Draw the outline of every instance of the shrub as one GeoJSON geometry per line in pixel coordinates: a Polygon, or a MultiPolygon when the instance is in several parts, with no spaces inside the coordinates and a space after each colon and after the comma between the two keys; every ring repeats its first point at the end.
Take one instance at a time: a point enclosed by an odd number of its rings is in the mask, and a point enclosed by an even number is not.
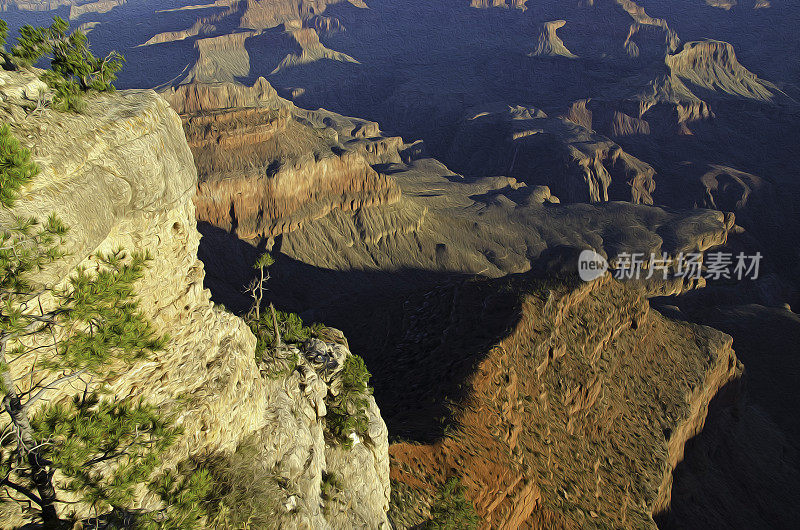
{"type": "Polygon", "coordinates": [[[333,500],[337,491],[341,491],[343,488],[341,482],[336,474],[332,472],[323,472],[323,480],[321,486],[321,495],[324,500],[333,500]]]}
{"type": "Polygon", "coordinates": [[[53,91],[52,108],[58,111],[65,112],[83,112],[86,107],[86,103],[83,94],[74,80],[63,78],[52,72],[45,72],[42,77],[48,85],[53,91]]]}
{"type": "Polygon", "coordinates": [[[19,190],[40,173],[37,165],[31,161],[29,151],[21,146],[18,140],[13,136],[9,125],[5,124],[0,129],[0,206],[7,208],[12,207],[18,195],[19,190]]]}
{"type": "MultiPolygon", "coordinates": [[[[264,297],[265,285],[270,278],[270,274],[267,270],[275,261],[269,253],[263,253],[252,267],[259,272],[257,277],[253,279],[247,289],[253,300],[251,308],[245,316],[245,320],[257,338],[257,343],[255,355],[257,363],[267,360],[267,353],[283,342],[291,344],[301,343],[318,333],[323,326],[315,324],[307,328],[298,314],[288,312],[276,311],[270,303],[270,311],[262,313],[262,302],[264,297]]],[[[294,367],[297,363],[297,359],[294,359],[294,367]]],[[[290,371],[294,369],[290,363],[290,371]]],[[[283,369],[278,372],[283,374],[283,369]]]]}
{"type": "Polygon", "coordinates": [[[58,34],[66,31],[68,25],[64,20],[59,17],[55,17],[53,23],[50,28],[36,28],[27,24],[20,28],[20,34],[16,44],[11,50],[11,58],[15,66],[20,67],[27,67],[31,66],[52,50],[52,38],[58,34]]]}
{"type": "Polygon", "coordinates": [[[431,510],[431,519],[423,526],[427,530],[451,530],[476,529],[479,521],[472,503],[464,496],[464,489],[457,477],[453,477],[447,480],[440,488],[431,510]]]}
{"type": "Polygon", "coordinates": [[[337,475],[332,472],[323,472],[322,476],[321,493],[321,497],[325,503],[324,508],[325,513],[329,515],[331,503],[337,500],[339,493],[343,490],[343,486],[337,475]]]}
{"type": "MultiPolygon", "coordinates": [[[[295,355],[290,358],[276,358],[277,352],[274,347],[275,339],[274,326],[271,313],[267,312],[261,314],[257,321],[252,310],[245,319],[257,339],[255,358],[257,363],[274,361],[284,366],[278,367],[272,371],[275,376],[283,375],[292,372],[298,361],[295,355]]],[[[312,337],[317,336],[324,327],[316,322],[310,326],[305,326],[300,316],[292,312],[275,311],[276,318],[281,339],[284,344],[300,344],[312,337]]]]}
{"type": "Polygon", "coordinates": [[[350,436],[354,432],[361,437],[366,436],[369,428],[368,416],[366,412],[369,404],[368,397],[373,391],[368,385],[370,375],[363,360],[360,356],[352,354],[347,356],[341,374],[341,388],[337,396],[330,398],[327,408],[326,427],[330,435],[347,449],[352,448],[353,442],[350,436]]]}
{"type": "MultiPolygon", "coordinates": [[[[288,344],[300,344],[319,333],[320,325],[316,324],[305,326],[300,316],[294,313],[280,311],[276,311],[276,318],[281,339],[288,344]]],[[[275,338],[275,333],[271,313],[263,313],[259,320],[247,317],[247,322],[251,330],[257,336],[256,358],[257,362],[263,360],[266,353],[272,348],[275,338]]]]}

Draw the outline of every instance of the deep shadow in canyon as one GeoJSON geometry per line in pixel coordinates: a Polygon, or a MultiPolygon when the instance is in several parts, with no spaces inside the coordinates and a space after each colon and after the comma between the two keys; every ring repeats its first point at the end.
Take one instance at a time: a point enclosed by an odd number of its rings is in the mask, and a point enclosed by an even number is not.
{"type": "MultiPolygon", "coordinates": [[[[465,381],[474,373],[477,365],[519,319],[519,294],[514,287],[515,278],[486,279],[464,274],[407,269],[394,271],[362,270],[337,271],[308,265],[279,253],[279,239],[271,251],[276,260],[269,270],[266,298],[280,310],[299,313],[306,323],[321,322],[344,331],[353,352],[363,356],[372,375],[371,385],[392,439],[429,443],[443,437],[452,423],[453,406],[463,402],[465,381]]],[[[247,312],[250,302],[243,289],[253,277],[252,265],[263,250],[219,229],[201,222],[198,227],[203,236],[198,254],[206,269],[206,287],[211,290],[213,300],[240,314],[247,312]]]]}

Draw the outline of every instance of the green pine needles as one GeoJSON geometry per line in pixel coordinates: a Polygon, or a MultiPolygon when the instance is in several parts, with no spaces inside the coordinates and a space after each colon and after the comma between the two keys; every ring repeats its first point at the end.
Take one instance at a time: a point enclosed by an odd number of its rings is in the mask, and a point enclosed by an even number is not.
{"type": "Polygon", "coordinates": [[[57,16],[48,28],[38,28],[28,25],[22,27],[16,44],[7,53],[3,47],[8,35],[8,29],[5,21],[0,21],[0,53],[7,69],[28,68],[44,58],[50,58],[50,69],[42,73],[42,78],[54,92],[52,105],[55,110],[80,112],[85,109],[85,94],[92,92],[108,92],[116,90],[113,84],[126,59],[115,50],[103,57],[97,57],[91,52],[87,36],[81,30],[68,33],[69,23],[57,16]]]}
{"type": "Polygon", "coordinates": [[[366,412],[369,405],[368,397],[373,392],[368,384],[371,376],[363,359],[359,355],[351,354],[346,357],[343,368],[340,374],[341,380],[341,387],[337,396],[330,397],[327,405],[326,424],[327,431],[346,449],[351,449],[353,445],[352,432],[363,438],[367,435],[369,428],[368,416],[366,412]]]}
{"type": "Polygon", "coordinates": [[[255,355],[256,362],[260,364],[264,362],[269,365],[268,376],[277,378],[292,372],[299,362],[295,355],[285,358],[279,357],[278,352],[282,344],[298,344],[318,334],[324,326],[315,322],[310,326],[305,326],[300,316],[294,313],[276,310],[270,303],[269,312],[262,311],[266,283],[270,278],[268,269],[276,260],[268,253],[263,253],[256,261],[252,268],[259,272],[246,289],[250,294],[253,301],[250,311],[245,315],[244,319],[257,339],[255,355]]]}
{"type": "Polygon", "coordinates": [[[96,393],[85,393],[74,398],[71,403],[49,404],[38,411],[30,423],[38,438],[47,442],[42,448],[42,456],[52,462],[51,467],[58,470],[63,478],[59,482],[59,489],[76,495],[96,513],[100,513],[129,506],[133,502],[136,486],[149,483],[150,476],[162,460],[158,457],[171,446],[179,433],[170,419],[150,405],[129,400],[117,401],[101,397],[96,393]],[[110,463],[110,469],[103,469],[110,463]]]}
{"type": "MultiPolygon", "coordinates": [[[[93,521],[125,520],[124,527],[145,526],[152,528],[195,528],[202,515],[202,504],[191,499],[203,497],[205,475],[189,476],[165,489],[165,476],[152,476],[162,463],[162,455],[181,433],[168,414],[146,403],[105,393],[102,383],[137,360],[145,359],[165,347],[168,338],[159,334],[141,310],[134,290],[151,258],[146,254],[119,250],[94,256],[91,266],[78,269],[59,287],[38,284],[34,274],[64,256],[63,242],[68,228],[53,214],[44,222],[11,214],[0,228],[0,412],[0,502],[15,502],[50,528],[59,528],[75,517],[71,514],[75,501],[89,508],[93,521]],[[136,491],[147,484],[175,501],[160,511],[146,515],[130,511],[136,491]],[[53,399],[68,386],[84,390],[72,399],[53,399]]],[[[13,207],[23,186],[38,174],[38,169],[5,124],[0,129],[0,208],[13,207]]]]}
{"type": "Polygon", "coordinates": [[[159,475],[156,479],[149,484],[149,489],[158,495],[163,504],[163,508],[157,511],[140,515],[135,524],[119,525],[118,528],[128,528],[132,526],[145,530],[177,530],[207,528],[203,522],[208,520],[209,510],[219,503],[214,501],[213,496],[215,486],[215,479],[209,470],[201,468],[196,469],[168,471],[159,475]]]}
{"type": "Polygon", "coordinates": [[[12,134],[9,125],[5,124],[0,127],[0,206],[6,208],[12,208],[21,188],[33,179],[38,173],[38,167],[30,160],[30,152],[21,146],[19,142],[12,134]]]}

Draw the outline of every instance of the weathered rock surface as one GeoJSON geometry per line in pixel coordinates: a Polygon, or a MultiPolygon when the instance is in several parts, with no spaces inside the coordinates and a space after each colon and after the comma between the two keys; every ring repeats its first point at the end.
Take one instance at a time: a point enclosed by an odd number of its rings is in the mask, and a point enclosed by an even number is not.
{"type": "Polygon", "coordinates": [[[242,12],[241,27],[260,30],[277,26],[289,22],[298,21],[323,13],[328,5],[347,1],[358,7],[367,7],[362,0],[302,0],[298,1],[288,0],[246,0],[241,7],[242,12]]]}
{"type": "MultiPolygon", "coordinates": [[[[634,203],[653,204],[652,193],[655,189],[655,170],[648,164],[627,153],[616,143],[591,131],[591,114],[588,128],[577,124],[582,120],[571,121],[560,118],[550,118],[542,111],[532,107],[496,104],[473,110],[467,115],[452,142],[452,152],[448,158],[461,161],[459,166],[473,175],[505,174],[531,184],[547,185],[559,198],[571,202],[604,202],[610,200],[626,200],[634,203]]],[[[627,125],[622,119],[621,127],[627,125]]]]}
{"type": "MultiPolygon", "coordinates": [[[[564,156],[575,165],[568,181],[525,182],[513,177],[468,178],[456,175],[438,161],[425,157],[422,146],[382,135],[377,124],[324,111],[307,111],[272,95],[265,80],[250,89],[230,84],[189,85],[165,93],[175,108],[182,109],[184,125],[201,178],[196,198],[198,220],[207,223],[208,251],[203,254],[212,276],[208,282],[228,307],[244,308],[240,288],[256,246],[264,246],[289,259],[276,264],[273,273],[306,280],[276,284],[273,292],[296,311],[317,310],[336,297],[377,287],[345,272],[355,270],[403,270],[415,275],[432,273],[500,275],[526,271],[545,251],[561,246],[595,248],[611,259],[621,252],[670,253],[707,248],[725,242],[731,223],[723,214],[700,210],[679,214],[615,201],[603,207],[558,204],[564,196],[595,193],[599,202],[615,198],[612,192],[646,202],[653,187],[652,169],[607,140],[565,120],[548,118],[534,108],[505,109],[498,120],[510,142],[524,142],[547,136],[549,130],[575,133],[574,143],[564,146],[564,156]],[[228,108],[230,98],[249,102],[247,108],[228,108]],[[326,271],[341,271],[343,278],[323,281],[326,271]],[[305,286],[317,285],[320,290],[315,296],[305,292],[305,286]],[[247,240],[252,246],[238,247],[236,240],[247,240]]],[[[520,167],[527,172],[536,161],[545,164],[553,157],[543,151],[526,158],[520,153],[520,167]]],[[[465,152],[482,143],[480,134],[463,137],[465,152]]],[[[409,281],[400,273],[393,279],[400,283],[409,281]]],[[[492,159],[476,156],[475,163],[492,159]]]]}
{"type": "Polygon", "coordinates": [[[325,59],[334,61],[350,63],[358,63],[358,61],[349,55],[326,48],[320,41],[316,28],[304,27],[300,28],[289,26],[286,31],[295,46],[299,48],[299,52],[293,52],[284,57],[271,73],[276,73],[284,69],[311,63],[325,59]]]}
{"type": "Polygon", "coordinates": [[[539,31],[537,46],[531,55],[537,57],[559,57],[574,58],[578,57],[568,50],[561,39],[557,36],[556,31],[565,25],[567,21],[561,20],[547,22],[543,24],[539,31]]]}
{"type": "Polygon", "coordinates": [[[525,10],[527,1],[529,0],[471,0],[470,5],[475,8],[484,9],[493,7],[512,8],[523,10],[525,10]]]}
{"type": "Polygon", "coordinates": [[[245,41],[249,38],[255,36],[257,32],[241,32],[198,39],[194,45],[198,58],[187,75],[183,78],[182,83],[197,82],[232,82],[235,77],[246,77],[250,72],[250,57],[245,47],[245,41]]]}
{"type": "MultiPolygon", "coordinates": [[[[300,355],[298,368],[280,379],[264,377],[254,358],[255,338],[241,319],[210,302],[210,292],[203,288],[204,269],[196,254],[199,241],[192,198],[196,190],[196,170],[177,115],[153,91],[127,91],[119,95],[91,97],[86,115],[60,114],[50,110],[30,111],[46,94],[46,87],[33,72],[0,74],[0,114],[31,152],[42,174],[25,188],[13,213],[43,217],[53,211],[70,227],[66,242],[69,256],[37,277],[37,282],[58,282],[79,265],[93,266],[92,254],[120,248],[151,253],[155,257],[136,288],[142,309],[159,331],[172,337],[165,350],[152,359],[121,369],[118,377],[106,382],[118,397],[139,397],[176,415],[185,432],[163,462],[170,467],[189,457],[232,452],[247,436],[259,434],[261,461],[252,463],[286,482],[279,504],[293,507],[274,515],[281,528],[380,527],[387,524],[388,480],[387,430],[374,401],[370,397],[369,436],[344,456],[324,435],[325,396],[336,383],[335,373],[322,378],[304,355],[300,355]],[[341,475],[346,503],[327,513],[320,492],[324,472],[341,475]]],[[[20,514],[3,505],[3,528],[20,521],[20,514]]],[[[65,387],[46,396],[51,400],[65,399],[80,388],[65,387]]],[[[144,509],[155,507],[155,500],[146,494],[137,500],[144,509]]],[[[350,351],[338,345],[339,361],[350,351]]]]}
{"type": "Polygon", "coordinates": [[[772,83],[762,80],[739,63],[732,45],[722,41],[706,40],[685,43],[677,53],[667,56],[665,61],[672,74],[686,84],[690,84],[696,90],[708,90],[733,96],[764,101],[782,101],[787,97],[772,83]]]}
{"type": "Polygon", "coordinates": [[[249,240],[276,236],[296,229],[304,223],[325,216],[334,208],[354,211],[362,207],[393,203],[399,200],[401,192],[392,179],[374,169],[373,164],[400,162],[400,152],[406,147],[401,139],[382,137],[376,123],[342,116],[322,110],[306,111],[279,97],[262,77],[252,88],[227,83],[211,85],[192,84],[169,90],[163,94],[184,116],[184,125],[200,176],[200,183],[195,201],[199,219],[249,240]]]}
{"type": "Polygon", "coordinates": [[[240,107],[280,107],[286,104],[279,99],[276,90],[261,76],[251,87],[235,83],[191,83],[168,88],[159,94],[168,101],[173,109],[180,114],[194,114],[209,111],[229,109],[240,107]]]}
{"type": "Polygon", "coordinates": [[[101,0],[97,1],[78,4],[74,4],[70,6],[69,18],[72,20],[76,19],[86,14],[94,13],[101,14],[106,13],[117,7],[125,4],[127,0],[101,0]]]}
{"type": "MultiPolygon", "coordinates": [[[[702,430],[709,403],[723,386],[733,387],[743,371],[731,347],[732,338],[716,330],[670,320],[651,310],[642,292],[605,277],[591,282],[562,283],[521,278],[500,280],[489,286],[468,282],[430,293],[428,304],[406,309],[400,336],[410,339],[393,363],[409,367],[409,380],[442,377],[425,372],[444,365],[458,381],[438,395],[422,395],[418,403],[423,406],[434,397],[437,403],[453,403],[444,436],[423,444],[400,442],[391,446],[393,490],[398,499],[392,513],[395,524],[406,529],[424,520],[436,486],[454,474],[459,476],[479,514],[482,528],[657,528],[652,517],[669,505],[673,470],[682,457],[686,442],[702,430]],[[450,319],[436,319],[433,308],[451,298],[456,306],[483,296],[496,319],[507,321],[494,325],[485,306],[486,327],[476,331],[467,316],[455,309],[450,319]],[[460,337],[457,344],[435,338],[443,333],[448,338],[460,337]]],[[[397,388],[409,382],[398,379],[397,388]]]]}
{"type": "Polygon", "coordinates": [[[57,9],[63,6],[70,6],[78,3],[80,0],[3,0],[0,6],[4,12],[10,5],[20,10],[27,11],[48,11],[57,9]]]}

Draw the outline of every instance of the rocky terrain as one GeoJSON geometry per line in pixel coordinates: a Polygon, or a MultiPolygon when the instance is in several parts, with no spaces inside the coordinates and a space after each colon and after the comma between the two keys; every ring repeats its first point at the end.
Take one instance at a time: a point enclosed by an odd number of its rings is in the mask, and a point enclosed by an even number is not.
{"type": "MultiPolygon", "coordinates": [[[[281,522],[302,526],[417,528],[434,514],[443,484],[458,478],[483,528],[791,528],[797,517],[799,428],[791,405],[796,401],[799,203],[795,158],[800,132],[800,56],[796,55],[800,10],[786,2],[686,0],[492,1],[341,1],[219,0],[211,2],[129,0],[123,3],[70,3],[79,23],[90,24],[97,50],[121,49],[129,60],[118,85],[123,88],[157,88],[105,100],[77,131],[106,130],[122,110],[146,124],[163,123],[172,151],[160,169],[120,149],[121,162],[101,162],[109,148],[90,132],[59,148],[50,129],[62,125],[50,114],[27,118],[11,102],[8,113],[44,168],[44,179],[98,170],[110,181],[102,191],[74,182],[75,195],[131,197],[131,204],[63,200],[53,191],[30,191],[37,207],[55,209],[86,233],[73,266],[106,240],[155,249],[169,240],[170,214],[147,227],[145,218],[179,209],[181,236],[142,292],[163,327],[187,343],[169,362],[186,367],[187,381],[163,368],[119,387],[147,393],[155,377],[176,378],[176,393],[218,382],[225,396],[233,373],[247,381],[247,393],[190,409],[187,425],[221,424],[186,441],[179,459],[198,451],[233,451],[247,434],[259,434],[265,476],[283,479],[281,522]],[[336,384],[313,370],[311,345],[298,350],[305,362],[280,383],[259,376],[249,330],[212,301],[239,315],[249,310],[253,262],[266,250],[274,257],[266,296],[278,309],[343,330],[324,346],[327,356],[345,346],[363,357],[373,376],[370,437],[350,453],[325,444],[324,398],[336,384]],[[620,283],[608,275],[586,284],[574,278],[579,250],[593,249],[615,266],[629,253],[671,256],[709,250],[764,255],[756,280],[658,278],[620,283]],[[194,315],[193,328],[155,302],[156,274],[192,288],[192,303],[177,298],[170,310],[194,315]],[[124,170],[107,165],[136,166],[142,191],[126,195],[112,183],[124,170]],[[344,498],[328,499],[321,486],[332,471],[345,479],[344,498]],[[193,263],[191,280],[166,270],[180,260],[193,263]],[[68,159],[74,170],[51,169],[50,160],[68,159]],[[77,209],[83,203],[99,204],[91,213],[77,209]]],[[[50,18],[44,3],[6,2],[10,25],[50,18]]],[[[159,403],[170,403],[171,389],[154,393],[159,403]]]]}
{"type": "MultiPolygon", "coordinates": [[[[435,159],[427,157],[421,144],[405,144],[401,138],[382,136],[377,124],[324,111],[306,111],[277,96],[263,79],[249,89],[229,84],[183,86],[163,94],[182,113],[184,126],[201,179],[195,202],[209,245],[205,263],[215,280],[225,283],[214,291],[229,307],[241,307],[245,302],[240,288],[257,247],[280,251],[272,276],[297,279],[309,275],[309,281],[276,281],[272,288],[288,305],[308,298],[301,285],[318,284],[324,275],[353,270],[364,271],[328,284],[312,304],[290,305],[292,310],[320,312],[325,296],[347,296],[349,288],[364,292],[386,288],[360,279],[359,274],[390,269],[401,271],[394,280],[387,276],[386,282],[409,286],[403,270],[425,284],[424,275],[479,274],[494,276],[527,271],[540,255],[558,247],[591,245],[613,261],[621,252],[666,253],[671,255],[709,248],[725,242],[734,218],[706,210],[677,214],[618,201],[607,206],[563,205],[547,186],[533,186],[512,177],[472,178],[455,174],[435,159]],[[228,249],[222,262],[217,257],[220,245],[228,249]],[[238,255],[240,275],[230,265],[238,255]]],[[[554,182],[554,186],[567,190],[572,183],[554,182]]]]}
{"type": "Polygon", "coordinates": [[[127,0],[99,0],[95,1],[89,0],[4,0],[0,5],[0,9],[6,11],[13,7],[22,11],[48,12],[63,7],[69,7],[69,19],[76,19],[83,15],[90,13],[104,14],[119,6],[124,4],[127,0]]]}
{"type": "MultiPolygon", "coordinates": [[[[370,397],[369,436],[348,451],[324,439],[325,400],[349,351],[342,344],[318,342],[296,351],[300,365],[284,379],[268,378],[255,360],[256,339],[242,320],[210,301],[210,292],[203,287],[204,265],[196,258],[199,241],[193,201],[198,177],[177,116],[153,91],[136,91],[92,100],[89,113],[72,117],[49,110],[34,117],[27,108],[48,90],[33,72],[25,74],[0,73],[3,119],[29,144],[42,173],[25,191],[13,214],[42,216],[55,211],[70,228],[67,244],[71,251],[69,257],[45,272],[49,281],[62,279],[78,266],[91,266],[94,253],[120,248],[150,252],[155,258],[136,288],[142,309],[160,331],[171,337],[166,350],[153,360],[137,364],[107,383],[117,396],[140,396],[156,406],[178,413],[184,433],[164,464],[172,467],[189,458],[231,454],[247,439],[256,438],[257,458],[251,463],[273,487],[275,507],[275,528],[378,527],[385,525],[389,494],[387,431],[374,400],[370,397]],[[343,495],[327,502],[322,499],[323,475],[337,475],[343,495]],[[320,355],[332,356],[338,369],[319,371],[311,361],[320,355]]],[[[18,503],[3,503],[2,527],[13,528],[19,523],[18,503]]],[[[80,390],[79,385],[50,392],[49,400],[63,399],[80,390]]],[[[153,508],[152,494],[139,498],[141,508],[153,508]]]]}
{"type": "Polygon", "coordinates": [[[431,294],[398,334],[404,338],[420,335],[397,362],[415,371],[413,379],[442,376],[426,360],[426,349],[412,346],[434,340],[439,358],[452,359],[448,378],[463,372],[463,364],[472,364],[458,387],[445,392],[454,422],[443,439],[427,444],[404,442],[392,445],[394,493],[402,498],[419,498],[412,513],[399,504],[397,519],[409,526],[417,523],[434,486],[457,469],[485,526],[551,528],[655,527],[652,517],[670,505],[673,469],[683,456],[685,443],[702,429],[710,400],[725,386],[732,395],[742,372],[727,336],[715,330],[672,321],[651,310],[643,295],[606,279],[590,283],[564,284],[518,277],[490,285],[467,283],[431,294]],[[443,322],[432,318],[444,303],[462,304],[475,297],[484,298],[493,315],[505,314],[505,328],[479,327],[460,314],[443,322]],[[460,338],[458,345],[439,341],[440,334],[460,338]],[[486,335],[503,331],[485,346],[486,335]]]}

